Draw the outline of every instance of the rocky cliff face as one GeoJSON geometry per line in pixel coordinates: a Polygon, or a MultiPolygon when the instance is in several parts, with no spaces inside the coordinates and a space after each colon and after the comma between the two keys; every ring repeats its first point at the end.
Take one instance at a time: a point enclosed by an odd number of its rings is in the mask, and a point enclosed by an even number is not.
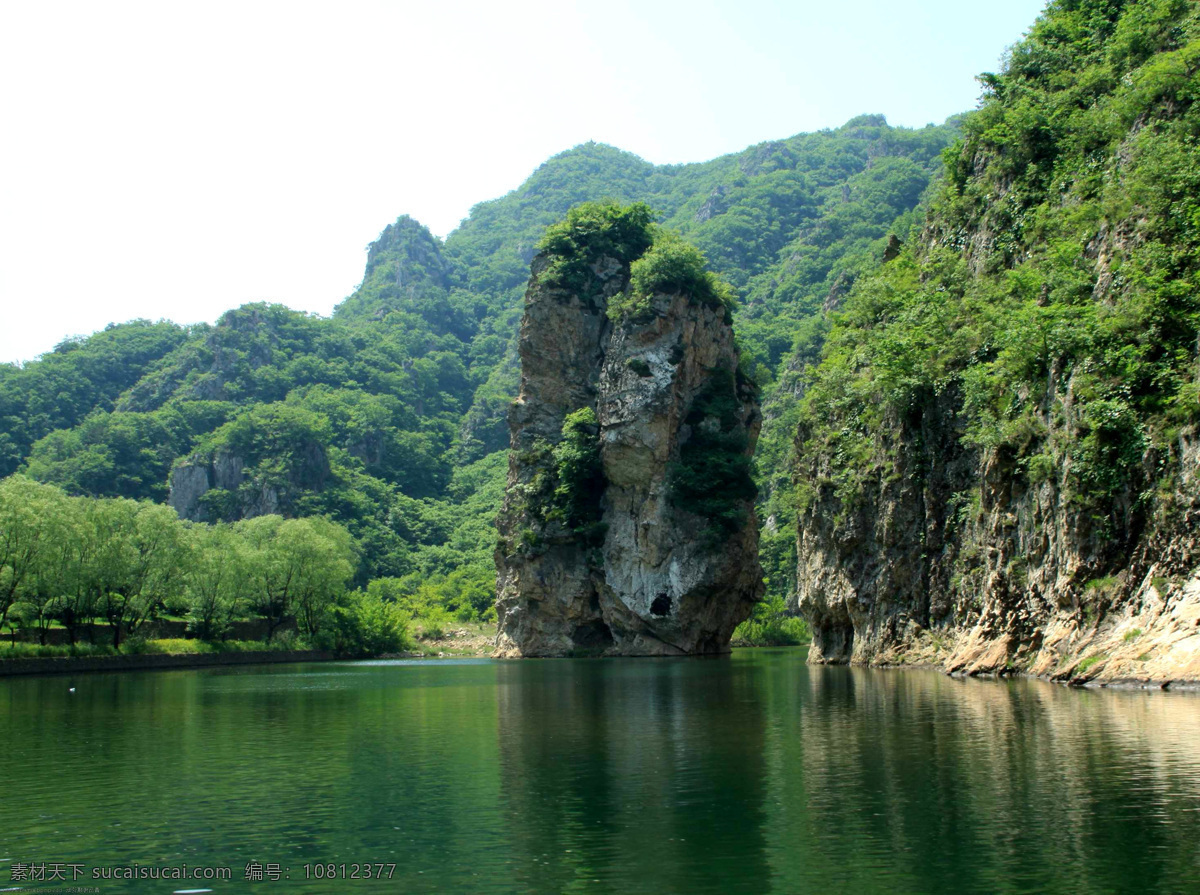
{"type": "Polygon", "coordinates": [[[753,386],[739,378],[737,350],[726,310],[681,291],[655,294],[642,313],[613,322],[608,304],[628,290],[630,266],[607,256],[592,262],[585,285],[569,289],[543,283],[547,258],[534,260],[520,336],[521,389],[510,415],[511,451],[507,498],[499,521],[497,653],[504,656],[615,655],[674,655],[726,652],[733,628],[747,617],[762,588],[752,494],[738,496],[719,519],[689,489],[688,474],[702,473],[715,445],[736,463],[748,460],[761,420],[753,386]]]}
{"type": "Polygon", "coordinates": [[[986,75],[987,96],[971,118],[915,248],[892,246],[883,269],[857,283],[833,326],[821,365],[809,380],[806,416],[798,434],[798,606],[814,628],[810,661],[867,664],[927,663],[964,673],[1026,673],[1070,681],[1200,682],[1200,305],[1200,231],[1183,223],[1183,208],[1195,208],[1193,178],[1200,162],[1193,135],[1200,126],[1198,96],[1174,92],[1174,71],[1195,73],[1200,44],[1200,14],[1189,4],[1153,7],[1156,25],[1147,25],[1148,4],[1096,7],[1085,23],[1079,6],[1052,3],[999,75],[986,75]],[[1104,77],[1085,104],[1060,86],[1104,77]],[[1081,143],[1076,136],[1101,118],[1107,125],[1081,143]]]}
{"type": "MultiPolygon", "coordinates": [[[[1157,496],[1153,507],[1137,509],[1126,501],[1123,515],[1102,519],[1090,508],[1073,505],[1062,483],[1071,472],[1034,484],[1021,475],[1003,451],[963,450],[958,411],[948,399],[892,431],[899,447],[893,459],[869,477],[858,500],[849,506],[827,486],[799,518],[798,603],[813,629],[812,663],[927,664],[970,674],[1026,673],[1063,680],[1138,681],[1200,680],[1200,456],[1200,439],[1193,430],[1181,433],[1168,457],[1147,457],[1148,465],[1168,464],[1175,470],[1174,488],[1157,496]]],[[[803,470],[815,479],[829,476],[829,457],[812,457],[803,470]]]]}
{"type": "Polygon", "coordinates": [[[261,474],[245,457],[227,449],[194,453],[175,466],[170,475],[168,503],[182,518],[199,522],[226,521],[275,514],[294,515],[295,500],[307,490],[319,490],[331,474],[325,447],[314,441],[305,441],[297,447],[294,457],[283,475],[261,474]]]}

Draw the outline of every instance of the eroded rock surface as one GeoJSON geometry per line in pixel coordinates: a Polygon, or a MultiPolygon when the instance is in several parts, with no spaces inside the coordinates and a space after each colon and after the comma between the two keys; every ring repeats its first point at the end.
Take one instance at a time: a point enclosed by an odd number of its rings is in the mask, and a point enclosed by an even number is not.
{"type": "Polygon", "coordinates": [[[293,515],[296,497],[306,489],[319,489],[330,476],[329,461],[324,447],[316,441],[305,440],[295,452],[295,459],[282,481],[254,473],[244,457],[225,449],[208,452],[195,452],[176,465],[170,474],[168,503],[184,519],[203,522],[248,518],[274,514],[293,515]],[[220,494],[223,500],[214,507],[204,499],[211,492],[220,494]]]}
{"type": "MultiPolygon", "coordinates": [[[[1200,439],[1188,431],[1181,434],[1170,462],[1177,464],[1176,489],[1158,495],[1158,512],[1150,518],[1101,519],[1069,503],[1058,482],[1023,483],[996,452],[955,448],[958,415],[945,403],[896,433],[901,446],[891,466],[871,476],[850,513],[830,488],[823,488],[799,520],[799,607],[813,627],[812,663],[930,664],[958,674],[1025,673],[1076,683],[1200,681],[1200,439]],[[980,503],[964,513],[962,495],[977,495],[980,503]]],[[[810,458],[804,474],[820,477],[829,458],[810,458]]]]}
{"type": "Polygon", "coordinates": [[[732,632],[761,597],[762,581],[752,497],[742,497],[730,505],[737,522],[713,520],[681,495],[676,478],[690,462],[695,470],[697,445],[725,444],[748,459],[758,433],[760,417],[755,388],[737,374],[738,354],[726,308],[681,294],[654,294],[648,312],[615,323],[607,316],[608,302],[628,288],[629,267],[609,257],[595,262],[585,288],[568,290],[541,283],[547,259],[535,258],[520,336],[521,390],[510,414],[511,450],[507,498],[498,523],[498,656],[620,655],[675,655],[726,652],[732,632]],[[594,482],[592,517],[582,520],[555,508],[555,489],[561,486],[554,448],[563,442],[566,417],[585,409],[594,410],[594,424],[579,430],[581,439],[595,438],[601,473],[594,482]]]}

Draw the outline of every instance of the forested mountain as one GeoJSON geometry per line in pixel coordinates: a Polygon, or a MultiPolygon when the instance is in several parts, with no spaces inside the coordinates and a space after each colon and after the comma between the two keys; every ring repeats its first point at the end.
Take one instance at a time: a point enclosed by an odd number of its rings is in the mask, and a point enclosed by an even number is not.
{"type": "MultiPolygon", "coordinates": [[[[585,144],[549,159],[517,191],[478,206],[443,243],[412,218],[400,217],[369,248],[363,283],[327,319],[259,303],[229,311],[213,326],[180,327],[137,320],[70,343],[22,367],[0,366],[0,470],[59,485],[71,494],[168,500],[188,518],[218,522],[276,512],[288,516],[327,515],[349,527],[361,557],[357,580],[409,576],[409,588],[430,584],[451,610],[480,611],[490,603],[495,516],[503,488],[506,409],[516,391],[515,334],[534,249],[546,227],[584,200],[645,201],[664,224],[698,246],[739,293],[735,320],[746,364],[764,388],[768,416],[760,472],[764,502],[778,501],[773,483],[783,481],[794,391],[773,386],[799,339],[800,351],[811,353],[825,307],[835,305],[861,272],[879,264],[891,235],[907,236],[923,194],[942,166],[940,152],[958,136],[956,123],[915,130],[889,127],[882,116],[862,116],[835,130],[795,136],[701,164],[657,166],[607,145],[585,144]]],[[[770,508],[767,563],[777,606],[788,588],[794,553],[789,515],[770,508]]]]}
{"type": "Polygon", "coordinates": [[[1155,678],[1196,677],[1198,468],[1200,281],[1200,12],[1187,0],[1053,2],[998,73],[981,76],[986,92],[981,108],[967,117],[919,238],[855,288],[833,323],[821,363],[808,378],[799,418],[800,604],[815,625],[815,656],[828,661],[935,661],[970,671],[1022,670],[1062,677],[1155,678]]]}
{"type": "MultiPolygon", "coordinates": [[[[816,628],[815,658],[833,661],[939,661],[956,668],[1120,675],[1179,671],[1170,651],[1190,638],[1200,584],[1191,573],[1197,558],[1200,278],[1200,15],[1188,0],[1054,0],[996,74],[984,74],[981,108],[938,127],[891,128],[880,115],[855,118],[840,128],[763,144],[705,163],[659,167],[607,145],[584,144],[550,159],[513,193],[479,205],[444,242],[408,216],[399,218],[370,246],[362,285],[327,319],[258,303],[229,311],[212,327],[133,321],[72,342],[25,366],[0,365],[0,475],[19,473],[77,495],[168,502],[185,518],[216,523],[261,518],[326,516],[350,530],[356,580],[384,598],[476,618],[492,606],[494,519],[504,490],[507,409],[517,388],[516,333],[531,261],[547,228],[584,201],[647,202],[661,225],[695,245],[736,293],[733,314],[745,375],[760,385],[764,423],[755,459],[767,600],[756,619],[780,614],[790,593],[816,628]]],[[[11,603],[20,587],[11,561],[0,570],[11,603]]]]}
{"type": "Polygon", "coordinates": [[[187,329],[164,322],[154,324],[138,321],[130,324],[114,325],[84,340],[67,341],[40,359],[23,367],[0,363],[0,476],[10,475],[27,460],[33,443],[54,431],[72,429],[93,411],[110,411],[121,393],[136,384],[143,375],[165,355],[185,342],[190,334],[187,329]]]}

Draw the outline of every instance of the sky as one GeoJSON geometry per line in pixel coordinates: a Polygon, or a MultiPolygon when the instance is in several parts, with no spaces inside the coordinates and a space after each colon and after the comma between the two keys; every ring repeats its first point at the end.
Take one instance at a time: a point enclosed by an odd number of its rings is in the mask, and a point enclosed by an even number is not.
{"type": "Polygon", "coordinates": [[[547,157],[589,140],[612,144],[658,164],[702,161],[770,139],[836,126],[861,113],[884,113],[891,124],[919,127],[976,106],[976,73],[998,69],[1004,49],[1019,40],[1043,8],[1042,0],[967,5],[959,0],[824,0],[608,0],[601,2],[336,2],[83,2],[0,0],[0,362],[25,362],[67,338],[137,317],[208,323],[245,301],[271,301],[325,315],[361,281],[367,244],[396,217],[408,213],[445,237],[475,204],[513,190],[547,157]]]}

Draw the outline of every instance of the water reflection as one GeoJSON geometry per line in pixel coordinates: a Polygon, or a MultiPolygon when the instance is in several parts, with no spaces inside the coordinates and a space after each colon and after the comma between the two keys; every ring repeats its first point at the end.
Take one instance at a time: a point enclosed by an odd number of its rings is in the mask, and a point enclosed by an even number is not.
{"type": "MultiPolygon", "coordinates": [[[[217,891],[329,892],[329,882],[303,879],[304,862],[386,861],[398,867],[389,883],[354,883],[353,892],[592,892],[1093,892],[1200,891],[1200,698],[1192,694],[1080,692],[1035,682],[961,681],[937,674],[804,666],[802,651],[747,651],[717,660],[606,660],[290,666],[0,680],[0,754],[4,757],[5,791],[0,806],[0,858],[111,864],[214,864],[235,868],[234,881],[211,886],[217,891]],[[241,876],[250,859],[293,867],[291,881],[250,887],[241,876]]],[[[105,883],[105,892],[164,891],[161,884],[105,883]]]]}
{"type": "MultiPolygon", "coordinates": [[[[304,863],[395,862],[399,869],[392,885],[355,884],[358,891],[393,891],[403,878],[411,891],[436,891],[478,880],[480,842],[499,837],[495,666],[381,668],[323,665],[232,673],[221,670],[92,676],[70,682],[78,691],[67,697],[64,677],[0,681],[0,727],[6,752],[6,794],[0,809],[0,852],[16,861],[71,861],[95,865],[162,864],[218,865],[234,868],[233,884],[217,885],[217,891],[245,891],[244,866],[251,860],[293,868],[287,891],[328,891],[328,883],[304,882],[304,863]]],[[[161,891],[145,883],[112,883],[104,891],[161,891]]]]}
{"type": "Polygon", "coordinates": [[[960,892],[1185,890],[1200,880],[1196,844],[1200,828],[1200,704],[1193,697],[1141,693],[1079,692],[1033,681],[996,682],[952,679],[936,673],[811,668],[803,692],[792,694],[793,735],[778,737],[780,774],[770,784],[784,790],[783,808],[771,821],[778,880],[867,891],[960,892]],[[836,866],[826,859],[853,842],[853,860],[836,866]]]}
{"type": "Polygon", "coordinates": [[[508,827],[514,846],[514,880],[522,890],[577,891],[604,885],[623,891],[695,892],[727,890],[728,881],[736,876],[746,891],[765,891],[771,878],[765,847],[765,721],[755,685],[760,668],[717,660],[646,660],[509,664],[499,669],[502,792],[508,827]]]}

